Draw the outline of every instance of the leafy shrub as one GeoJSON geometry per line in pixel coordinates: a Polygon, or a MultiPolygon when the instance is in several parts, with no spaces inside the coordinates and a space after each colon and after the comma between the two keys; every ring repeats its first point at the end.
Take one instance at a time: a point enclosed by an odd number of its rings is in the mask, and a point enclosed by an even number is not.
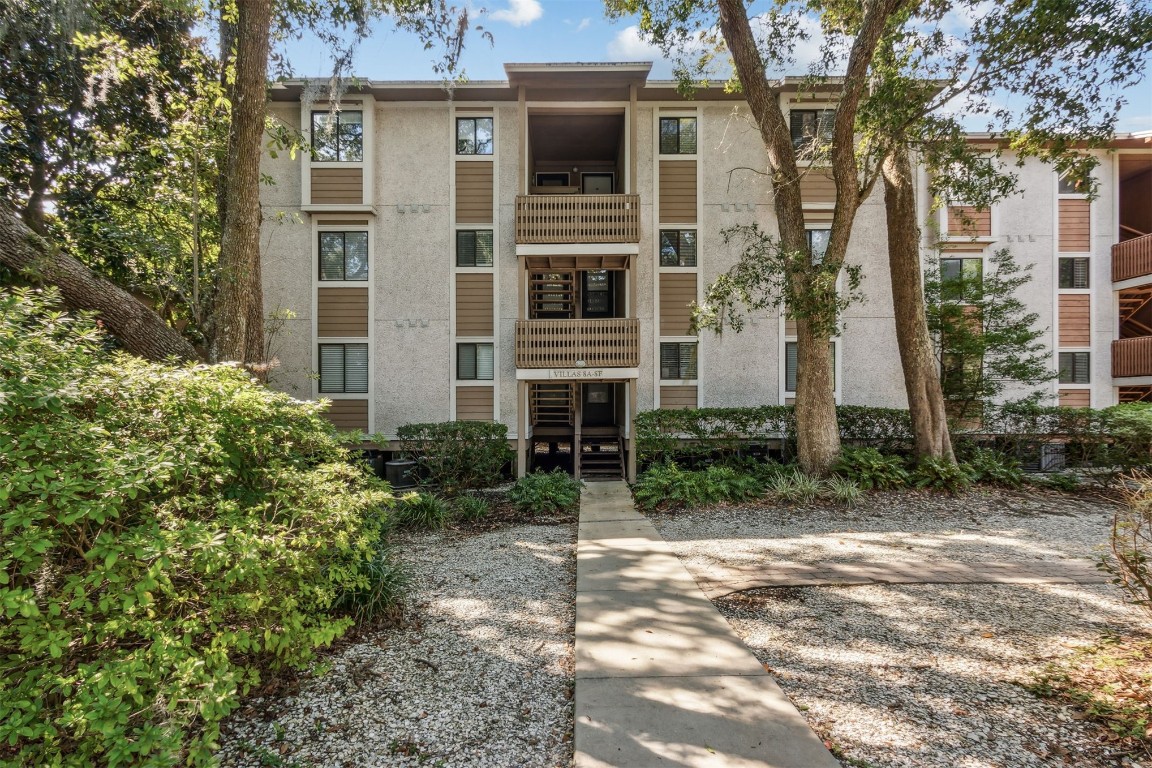
{"type": "Polygon", "coordinates": [[[674,464],[666,462],[652,466],[639,477],[633,489],[634,498],[638,507],[644,511],[659,508],[689,508],[706,506],[719,503],[741,501],[757,497],[763,493],[764,481],[749,473],[739,471],[729,466],[715,465],[702,470],[683,470],[674,464]]]}
{"type": "Polygon", "coordinates": [[[519,479],[509,491],[509,498],[518,511],[525,514],[549,514],[574,512],[579,508],[581,487],[579,482],[562,470],[557,469],[549,473],[537,472],[519,479]]]}
{"type": "Polygon", "coordinates": [[[832,476],[824,481],[823,491],[826,496],[839,503],[850,507],[857,503],[863,495],[863,491],[857,483],[847,478],[836,476],[832,476]]]}
{"type": "Polygon", "coordinates": [[[1072,493],[1080,490],[1082,486],[1081,480],[1074,474],[1063,472],[1054,472],[1045,474],[1031,475],[1027,476],[1028,481],[1034,484],[1044,487],[1068,493],[1072,493]]]}
{"type": "Polygon", "coordinates": [[[900,488],[908,484],[910,477],[904,466],[904,462],[900,457],[881,454],[877,449],[870,448],[844,448],[832,467],[834,473],[853,481],[861,488],[867,490],[879,490],[900,488]]]}
{"type": "Polygon", "coordinates": [[[469,522],[477,522],[486,518],[491,514],[491,505],[487,500],[477,496],[469,495],[461,495],[452,502],[452,512],[456,518],[469,522]]]}
{"type": "Polygon", "coordinates": [[[795,469],[777,475],[769,481],[766,491],[781,502],[805,504],[810,503],[819,498],[821,487],[821,481],[795,469]]]}
{"type": "Polygon", "coordinates": [[[974,482],[992,484],[1012,488],[1019,488],[1025,483],[1024,475],[1019,461],[998,451],[981,448],[977,448],[968,453],[965,464],[970,468],[974,482]]]}
{"type": "Polygon", "coordinates": [[[383,618],[395,618],[400,610],[403,595],[410,582],[408,571],[400,561],[394,557],[390,548],[380,544],[370,560],[366,561],[362,567],[367,582],[344,592],[339,604],[361,624],[383,618]]]}
{"type": "Polygon", "coordinates": [[[1101,566],[1113,576],[1113,581],[1128,593],[1133,603],[1139,606],[1152,616],[1152,476],[1142,473],[1136,473],[1130,478],[1136,486],[1126,492],[1125,505],[1115,513],[1110,541],[1111,555],[1102,559],[1101,566]]]}
{"type": "Polygon", "coordinates": [[[919,461],[911,474],[910,483],[916,487],[952,493],[957,493],[971,487],[973,480],[971,468],[967,464],[950,461],[936,457],[922,457],[919,461]]]}
{"type": "Polygon", "coordinates": [[[420,530],[440,530],[446,526],[449,515],[448,505],[441,498],[429,493],[412,493],[400,498],[393,513],[396,524],[402,527],[420,530]]]}
{"type": "Polygon", "coordinates": [[[472,421],[454,421],[439,423],[407,424],[398,428],[397,433],[402,453],[417,462],[426,481],[448,494],[464,489],[489,487],[500,483],[504,469],[516,456],[508,444],[507,427],[499,423],[472,421]]]}
{"type": "Polygon", "coordinates": [[[0,763],[7,765],[209,765],[219,723],[270,667],[300,667],[354,623],[349,613],[378,612],[363,599],[379,582],[390,497],[386,486],[351,464],[317,405],[267,391],[234,366],[173,367],[106,352],[106,339],[89,318],[67,318],[31,292],[0,293],[0,558],[0,763]]]}

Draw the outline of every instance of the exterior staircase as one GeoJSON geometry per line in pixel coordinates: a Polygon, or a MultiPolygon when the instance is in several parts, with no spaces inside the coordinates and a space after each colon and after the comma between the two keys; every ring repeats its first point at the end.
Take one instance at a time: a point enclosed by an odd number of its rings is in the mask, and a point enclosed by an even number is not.
{"type": "Polygon", "coordinates": [[[586,428],[581,438],[581,451],[579,457],[579,474],[582,479],[596,480],[621,479],[625,477],[624,444],[617,428],[586,428]]]}

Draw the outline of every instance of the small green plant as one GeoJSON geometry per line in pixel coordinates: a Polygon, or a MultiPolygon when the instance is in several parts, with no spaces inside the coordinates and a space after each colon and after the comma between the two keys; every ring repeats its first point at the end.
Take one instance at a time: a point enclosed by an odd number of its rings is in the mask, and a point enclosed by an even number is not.
{"type": "Polygon", "coordinates": [[[517,510],[522,513],[532,515],[538,514],[542,515],[574,512],[579,508],[580,498],[580,483],[565,472],[558,469],[548,473],[533,473],[518,480],[510,490],[508,496],[517,510]]]}
{"type": "Polygon", "coordinates": [[[449,515],[448,505],[440,498],[429,493],[412,493],[400,498],[394,512],[394,517],[396,524],[402,527],[423,530],[440,530],[446,526],[449,515]]]}
{"type": "Polygon", "coordinates": [[[1079,491],[1082,486],[1082,482],[1076,475],[1065,472],[1054,472],[1027,476],[1029,482],[1048,488],[1059,491],[1069,493],[1073,493],[1079,491]]]}
{"type": "Polygon", "coordinates": [[[905,487],[909,481],[910,477],[901,458],[897,456],[882,454],[874,448],[844,448],[832,467],[833,473],[853,481],[861,488],[867,490],[881,490],[905,487]]]}
{"type": "Polygon", "coordinates": [[[466,522],[475,523],[487,518],[491,514],[492,508],[490,502],[483,498],[471,495],[461,495],[452,501],[452,513],[455,518],[466,522]]]}
{"type": "Polygon", "coordinates": [[[996,485],[1012,488],[1020,488],[1025,482],[1024,475],[1019,461],[999,451],[981,448],[975,448],[969,455],[965,462],[971,470],[974,482],[996,485]]]}
{"type": "Polygon", "coordinates": [[[963,491],[971,487],[973,480],[971,468],[967,464],[953,462],[937,457],[922,457],[911,474],[910,480],[911,484],[918,488],[954,493],[963,491]]]}
{"type": "Polygon", "coordinates": [[[863,491],[857,483],[845,477],[833,476],[824,480],[823,489],[824,494],[836,502],[850,507],[855,505],[863,495],[863,491]]]}
{"type": "Polygon", "coordinates": [[[724,502],[738,502],[758,497],[763,493],[765,481],[753,474],[725,465],[714,465],[702,470],[684,470],[669,461],[652,466],[640,476],[633,489],[637,506],[645,511],[660,508],[688,508],[701,507],[724,502]]]}
{"type": "Polygon", "coordinates": [[[768,482],[766,489],[767,493],[782,502],[803,504],[810,503],[818,498],[821,490],[821,484],[819,480],[803,473],[795,469],[777,475],[768,482]]]}
{"type": "Polygon", "coordinates": [[[357,589],[346,592],[342,601],[342,607],[357,619],[360,624],[380,619],[395,619],[402,611],[402,597],[411,581],[406,568],[395,556],[390,548],[382,545],[376,551],[375,556],[362,568],[365,578],[365,583],[357,589]]]}

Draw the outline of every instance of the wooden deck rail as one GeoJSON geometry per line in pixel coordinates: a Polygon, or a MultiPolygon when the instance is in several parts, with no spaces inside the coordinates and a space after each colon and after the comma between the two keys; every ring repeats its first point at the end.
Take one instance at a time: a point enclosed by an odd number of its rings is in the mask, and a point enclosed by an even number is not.
{"type": "Polygon", "coordinates": [[[1117,340],[1112,342],[1112,376],[1116,378],[1125,377],[1152,376],[1152,336],[1117,340]]]}
{"type": "Polygon", "coordinates": [[[1152,233],[1113,245],[1111,250],[1112,262],[1112,280],[1115,282],[1143,276],[1152,276],[1152,233]]]}
{"type": "Polygon", "coordinates": [[[516,324],[516,367],[521,368],[631,368],[639,366],[639,321],[634,318],[563,320],[519,320],[516,324]]]}
{"type": "Polygon", "coordinates": [[[639,195],[580,195],[521,195],[516,197],[516,244],[579,243],[638,243],[640,238],[640,212],[639,195]]]}

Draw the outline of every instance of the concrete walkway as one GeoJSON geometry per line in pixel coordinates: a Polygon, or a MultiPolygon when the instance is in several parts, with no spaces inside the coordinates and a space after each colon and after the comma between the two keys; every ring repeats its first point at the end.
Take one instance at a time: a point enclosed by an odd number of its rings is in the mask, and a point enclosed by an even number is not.
{"type": "Polygon", "coordinates": [[[589,483],[582,495],[577,563],[575,726],[575,758],[577,767],[652,768],[656,766],[722,766],[735,768],[840,768],[836,761],[750,651],[743,644],[650,523],[634,509],[628,487],[622,482],[589,483]]]}

